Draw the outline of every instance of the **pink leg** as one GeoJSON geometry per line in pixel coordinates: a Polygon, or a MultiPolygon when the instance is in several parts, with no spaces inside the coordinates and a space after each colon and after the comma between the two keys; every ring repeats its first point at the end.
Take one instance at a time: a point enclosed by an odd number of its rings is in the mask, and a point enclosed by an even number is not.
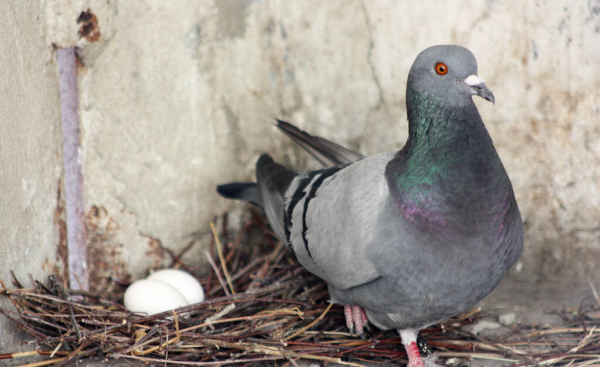
{"type": "Polygon", "coordinates": [[[368,323],[368,318],[365,311],[362,307],[355,305],[344,305],[344,312],[346,319],[346,323],[352,335],[356,330],[356,334],[364,338],[364,329],[369,328],[368,323]]]}
{"type": "Polygon", "coordinates": [[[402,339],[403,344],[406,350],[409,360],[407,367],[426,367],[421,357],[416,341],[418,333],[418,330],[408,329],[398,330],[398,331],[402,339]]]}
{"type": "Polygon", "coordinates": [[[365,310],[362,308],[359,309],[362,311],[361,314],[363,323],[367,329],[371,329],[370,328],[368,324],[369,322],[368,317],[365,310]]]}
{"type": "Polygon", "coordinates": [[[353,317],[352,306],[346,305],[344,305],[344,312],[346,320],[346,324],[351,334],[355,333],[354,332],[354,322],[353,317]]]}

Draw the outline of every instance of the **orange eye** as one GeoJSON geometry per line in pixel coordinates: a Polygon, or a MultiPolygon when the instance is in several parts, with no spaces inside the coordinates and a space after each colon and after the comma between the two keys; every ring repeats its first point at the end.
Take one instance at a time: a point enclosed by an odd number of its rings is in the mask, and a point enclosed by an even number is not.
{"type": "Polygon", "coordinates": [[[440,62],[436,64],[435,67],[436,72],[440,75],[444,75],[448,72],[448,68],[445,63],[440,62]]]}

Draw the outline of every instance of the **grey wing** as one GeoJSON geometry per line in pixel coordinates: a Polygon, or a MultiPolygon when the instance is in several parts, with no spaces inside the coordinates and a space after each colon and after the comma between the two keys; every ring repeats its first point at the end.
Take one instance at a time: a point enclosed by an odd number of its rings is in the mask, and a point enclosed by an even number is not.
{"type": "Polygon", "coordinates": [[[277,120],[276,126],[286,135],[303,148],[316,159],[325,167],[337,166],[347,164],[365,158],[362,154],[346,148],[328,140],[320,137],[311,135],[291,124],[281,120],[277,120]]]}
{"type": "Polygon", "coordinates": [[[305,268],[339,289],[346,289],[368,283],[380,277],[375,265],[370,258],[369,253],[370,246],[376,246],[376,221],[389,195],[387,183],[384,176],[385,166],[393,156],[392,152],[369,157],[349,165],[303,174],[296,177],[286,193],[285,208],[285,215],[288,226],[290,243],[299,261],[305,268]]]}

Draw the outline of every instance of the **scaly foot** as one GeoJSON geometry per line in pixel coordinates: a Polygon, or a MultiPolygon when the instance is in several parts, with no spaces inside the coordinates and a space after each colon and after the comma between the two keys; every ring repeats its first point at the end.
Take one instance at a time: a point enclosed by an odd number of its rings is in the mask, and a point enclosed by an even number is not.
{"type": "Polygon", "coordinates": [[[365,338],[364,333],[364,329],[370,330],[368,323],[368,318],[365,311],[362,307],[355,305],[344,305],[344,315],[345,313],[347,327],[349,328],[351,334],[355,333],[363,339],[365,338]]]}

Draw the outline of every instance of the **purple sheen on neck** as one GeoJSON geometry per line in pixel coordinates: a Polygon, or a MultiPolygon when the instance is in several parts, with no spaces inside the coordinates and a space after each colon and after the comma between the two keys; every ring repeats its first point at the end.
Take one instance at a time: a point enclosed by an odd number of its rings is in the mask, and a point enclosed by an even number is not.
{"type": "Polygon", "coordinates": [[[410,223],[416,226],[419,230],[428,231],[435,233],[447,232],[443,234],[448,237],[448,232],[446,231],[451,225],[446,215],[435,209],[439,209],[439,202],[432,197],[422,193],[414,194],[414,199],[407,196],[403,197],[403,200],[398,200],[397,203],[404,218],[410,223]]]}
{"type": "MultiPolygon", "coordinates": [[[[443,200],[432,192],[426,193],[421,192],[410,195],[402,195],[400,199],[396,201],[402,215],[405,220],[420,231],[442,236],[444,238],[448,240],[457,239],[466,228],[462,227],[456,227],[457,224],[455,219],[462,218],[461,214],[448,209],[443,200]]],[[[488,207],[473,208],[471,209],[480,213],[479,218],[484,221],[488,221],[490,235],[495,235],[500,242],[504,241],[509,234],[507,232],[511,224],[507,222],[510,217],[511,204],[510,195],[503,195],[498,197],[495,204],[488,207]]]]}

